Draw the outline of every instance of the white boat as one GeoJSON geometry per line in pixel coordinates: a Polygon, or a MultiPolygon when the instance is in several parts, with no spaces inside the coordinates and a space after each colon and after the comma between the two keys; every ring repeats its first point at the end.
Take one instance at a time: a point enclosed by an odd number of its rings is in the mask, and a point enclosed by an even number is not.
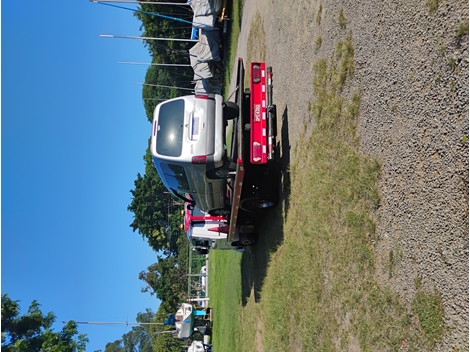
{"type": "Polygon", "coordinates": [[[195,319],[193,313],[194,309],[192,305],[187,303],[182,303],[175,316],[175,326],[178,333],[178,339],[185,339],[189,337],[193,332],[195,319]]]}

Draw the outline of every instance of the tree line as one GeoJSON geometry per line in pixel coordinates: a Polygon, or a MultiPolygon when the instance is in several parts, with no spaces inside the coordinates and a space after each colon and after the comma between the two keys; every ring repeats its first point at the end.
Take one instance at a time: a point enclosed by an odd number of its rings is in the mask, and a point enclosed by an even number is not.
{"type": "Polygon", "coordinates": [[[34,300],[30,305],[28,310],[25,314],[21,315],[19,301],[11,299],[8,294],[2,294],[1,299],[1,344],[3,352],[40,352],[44,351],[61,352],[80,352],[85,351],[87,342],[89,341],[86,335],[78,333],[77,325],[73,320],[66,323],[60,332],[53,331],[52,326],[57,317],[51,312],[45,314],[41,311],[39,303],[34,300]]]}
{"type": "MultiPolygon", "coordinates": [[[[53,330],[52,325],[57,320],[53,312],[43,313],[38,302],[34,300],[30,305],[26,313],[21,316],[19,301],[11,299],[8,294],[2,294],[1,301],[1,350],[7,352],[86,352],[86,345],[89,341],[85,334],[80,334],[74,321],[67,322],[61,330],[57,332],[53,330]]],[[[155,351],[174,352],[181,352],[184,345],[183,341],[175,339],[169,334],[164,333],[168,328],[163,325],[142,324],[133,326],[130,331],[123,335],[121,339],[107,343],[103,352],[151,352],[155,351]]],[[[149,323],[157,321],[164,321],[166,317],[165,313],[159,309],[156,314],[148,307],[145,312],[137,313],[136,322],[143,323],[149,323]]],[[[201,338],[199,335],[191,338],[201,338]]]]}

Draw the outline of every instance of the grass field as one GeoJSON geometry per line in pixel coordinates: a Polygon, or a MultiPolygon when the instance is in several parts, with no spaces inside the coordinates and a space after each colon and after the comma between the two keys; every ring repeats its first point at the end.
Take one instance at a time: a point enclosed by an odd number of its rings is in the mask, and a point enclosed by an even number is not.
{"type": "MultiPolygon", "coordinates": [[[[242,17],[241,17],[243,5],[243,0],[234,0],[232,3],[232,7],[230,11],[230,19],[228,27],[227,49],[226,56],[226,62],[224,76],[224,96],[225,98],[233,101],[235,99],[231,95],[232,92],[229,92],[229,85],[232,73],[232,69],[236,59],[236,51],[239,33],[240,33],[240,29],[242,17]]],[[[231,154],[230,153],[232,138],[232,124],[230,121],[226,132],[227,138],[226,142],[227,148],[227,153],[231,154]]]]}
{"type": "Polygon", "coordinates": [[[375,279],[373,247],[376,240],[374,212],[380,201],[376,186],[381,164],[360,154],[355,130],[356,116],[360,106],[361,91],[356,91],[347,96],[341,92],[354,73],[354,46],[350,33],[337,40],[336,48],[329,58],[316,60],[313,81],[315,95],[308,104],[311,116],[316,122],[314,129],[306,128],[310,121],[305,121],[305,133],[293,149],[291,160],[284,173],[289,175],[288,184],[284,186],[285,199],[274,223],[280,225],[270,229],[270,235],[282,239],[276,246],[263,247],[263,242],[243,254],[227,251],[211,252],[210,295],[214,314],[213,342],[215,351],[363,350],[367,351],[398,350],[404,347],[409,351],[430,349],[443,333],[442,320],[442,301],[437,293],[430,294],[419,291],[419,279],[416,288],[419,293],[410,310],[401,303],[398,296],[380,285],[375,279]],[[259,270],[256,260],[261,255],[266,257],[266,270],[259,270]],[[247,276],[251,285],[246,289],[247,276]]]}
{"type": "Polygon", "coordinates": [[[211,251],[210,254],[209,289],[210,305],[214,308],[213,313],[214,329],[213,327],[212,339],[215,351],[230,351],[235,344],[235,334],[233,334],[233,328],[239,324],[234,324],[238,319],[238,307],[240,306],[241,288],[241,274],[240,269],[241,253],[234,251],[226,250],[228,251],[211,251]],[[217,288],[212,288],[213,283],[217,288]]]}
{"type": "Polygon", "coordinates": [[[230,19],[228,22],[228,29],[227,48],[225,62],[226,62],[225,66],[224,79],[225,84],[224,89],[224,96],[228,97],[230,93],[229,90],[229,84],[231,77],[233,65],[234,61],[235,63],[238,37],[240,32],[241,23],[241,19],[243,4],[243,0],[233,0],[231,3],[232,7],[230,10],[230,19]]]}

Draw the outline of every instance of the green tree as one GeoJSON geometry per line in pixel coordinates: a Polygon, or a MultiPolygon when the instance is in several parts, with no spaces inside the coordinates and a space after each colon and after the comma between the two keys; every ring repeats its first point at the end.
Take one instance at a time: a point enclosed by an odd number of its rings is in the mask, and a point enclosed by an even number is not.
{"type": "MultiPolygon", "coordinates": [[[[158,66],[153,65],[149,67],[146,73],[145,80],[142,90],[142,96],[147,118],[151,123],[153,120],[153,113],[156,106],[164,100],[174,98],[183,94],[189,94],[189,91],[185,90],[177,90],[176,87],[182,88],[193,88],[192,77],[184,71],[180,72],[183,68],[174,68],[158,66]],[[176,88],[166,88],[168,87],[174,87],[176,88]]],[[[152,62],[157,62],[155,58],[152,62]]],[[[188,61],[184,63],[189,63],[189,58],[188,61]]]]}
{"type": "Polygon", "coordinates": [[[8,352],[41,352],[45,351],[58,352],[78,352],[85,351],[88,340],[84,334],[78,334],[77,324],[71,320],[64,326],[60,332],[53,332],[52,325],[56,318],[52,312],[48,312],[45,316],[40,309],[40,305],[35,299],[31,304],[26,314],[20,316],[20,307],[17,301],[12,300],[7,294],[2,294],[1,319],[1,340],[2,350],[8,352]]]}
{"type": "Polygon", "coordinates": [[[138,231],[141,235],[155,251],[163,251],[165,255],[178,256],[178,237],[173,234],[179,231],[180,221],[172,220],[181,218],[180,212],[182,208],[174,206],[174,202],[183,202],[171,195],[168,190],[163,184],[154,166],[149,147],[144,157],[145,163],[145,174],[142,176],[139,172],[134,183],[135,188],[130,191],[133,197],[131,203],[126,210],[134,212],[134,218],[130,226],[134,232],[138,231]]]}
{"type": "Polygon", "coordinates": [[[135,188],[130,191],[133,197],[131,204],[126,208],[134,213],[134,218],[130,226],[134,231],[138,231],[142,236],[148,240],[150,246],[157,251],[164,249],[167,245],[159,235],[163,227],[167,221],[167,211],[169,202],[168,191],[161,180],[152,164],[150,150],[148,149],[144,158],[146,162],[145,173],[143,177],[139,172],[134,183],[135,188]]]}
{"type": "Polygon", "coordinates": [[[151,295],[155,294],[160,300],[165,301],[170,311],[175,310],[184,298],[186,293],[187,285],[186,267],[181,267],[178,263],[177,257],[158,257],[158,262],[149,266],[146,271],[142,271],[139,275],[139,279],[145,282],[148,285],[142,289],[142,292],[150,292],[151,295]]]}
{"type": "MultiPolygon", "coordinates": [[[[142,37],[181,38],[189,38],[192,28],[190,23],[185,23],[171,19],[168,19],[153,15],[156,14],[161,14],[192,22],[193,14],[191,8],[186,6],[177,7],[169,6],[162,4],[149,4],[141,3],[138,9],[144,12],[135,12],[134,14],[142,23],[139,29],[143,30],[142,37]]],[[[154,56],[160,55],[164,58],[171,57],[172,53],[171,49],[175,47],[176,42],[169,42],[164,45],[162,42],[151,40],[144,40],[144,44],[148,49],[150,54],[154,56]]],[[[179,43],[181,49],[189,48],[191,43],[179,43]]],[[[183,4],[187,2],[184,0],[179,0],[183,4]]]]}
{"type": "Polygon", "coordinates": [[[105,348],[105,352],[125,352],[125,350],[122,343],[122,340],[117,340],[113,342],[111,342],[106,344],[105,348]]]}
{"type": "MultiPolygon", "coordinates": [[[[153,352],[151,337],[153,333],[150,324],[141,324],[143,325],[133,326],[130,332],[123,335],[121,340],[117,340],[111,343],[106,344],[105,352],[153,352]]],[[[137,322],[142,323],[149,323],[154,322],[154,314],[151,309],[147,308],[145,313],[138,313],[136,319],[137,322]]]]}
{"type": "Polygon", "coordinates": [[[180,340],[174,337],[170,334],[159,334],[154,340],[154,342],[153,351],[158,352],[179,352],[184,351],[182,348],[183,344],[184,343],[180,340]]]}

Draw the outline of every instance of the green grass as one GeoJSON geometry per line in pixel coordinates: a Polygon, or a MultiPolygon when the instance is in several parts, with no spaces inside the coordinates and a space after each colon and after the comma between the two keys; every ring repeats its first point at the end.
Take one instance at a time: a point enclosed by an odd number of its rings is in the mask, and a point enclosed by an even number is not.
{"type": "Polygon", "coordinates": [[[457,25],[456,32],[456,37],[460,38],[465,35],[468,35],[469,31],[469,22],[467,18],[466,20],[465,20],[457,25]]]}
{"type": "Polygon", "coordinates": [[[233,65],[234,61],[235,63],[238,40],[240,31],[243,2],[242,0],[233,0],[231,9],[229,25],[227,43],[227,56],[225,59],[225,65],[224,80],[225,84],[224,91],[224,96],[228,97],[230,93],[229,90],[229,84],[231,77],[233,65]]]}
{"type": "Polygon", "coordinates": [[[317,38],[315,42],[315,50],[319,50],[321,48],[322,42],[322,36],[321,36],[317,37],[317,38]]]}
{"type": "MultiPolygon", "coordinates": [[[[228,36],[226,46],[227,44],[227,56],[225,64],[224,79],[225,84],[224,87],[224,96],[227,100],[232,92],[229,91],[230,87],[230,81],[234,65],[236,58],[236,52],[238,43],[238,39],[240,31],[241,20],[243,4],[243,0],[234,0],[232,3],[229,25],[228,36]]],[[[226,130],[226,138],[227,153],[230,154],[231,145],[232,139],[232,124],[230,123],[226,130]]]]}
{"type": "Polygon", "coordinates": [[[316,22],[319,26],[321,23],[322,13],[323,7],[322,9],[322,4],[320,4],[319,7],[316,17],[316,22]]]}
{"type": "Polygon", "coordinates": [[[343,8],[340,8],[338,17],[338,21],[341,28],[344,29],[346,28],[346,20],[344,15],[344,11],[343,8]]]}
{"type": "Polygon", "coordinates": [[[436,341],[439,340],[445,331],[445,328],[443,323],[444,313],[442,298],[439,292],[436,290],[432,293],[427,293],[419,290],[416,295],[412,303],[412,309],[417,315],[426,340],[426,346],[430,349],[434,346],[436,341]]]}
{"type": "Polygon", "coordinates": [[[235,345],[234,322],[238,321],[238,313],[237,308],[240,304],[241,290],[241,274],[240,269],[241,253],[229,250],[225,251],[210,251],[209,292],[210,304],[213,308],[213,322],[212,341],[215,351],[230,351],[232,346],[235,345]]]}
{"type": "Polygon", "coordinates": [[[449,57],[447,60],[448,65],[451,70],[454,71],[456,67],[457,63],[456,62],[456,58],[452,57],[449,57]]]}
{"type": "Polygon", "coordinates": [[[431,14],[435,14],[439,6],[439,0],[426,0],[426,3],[428,7],[430,15],[431,14]]]}
{"type": "Polygon", "coordinates": [[[445,327],[443,323],[444,313],[442,298],[439,292],[435,288],[433,293],[428,293],[423,290],[422,285],[422,279],[420,276],[416,276],[414,280],[416,295],[411,305],[413,312],[417,315],[425,340],[426,347],[430,349],[434,347],[435,342],[445,333],[445,327]]]}

